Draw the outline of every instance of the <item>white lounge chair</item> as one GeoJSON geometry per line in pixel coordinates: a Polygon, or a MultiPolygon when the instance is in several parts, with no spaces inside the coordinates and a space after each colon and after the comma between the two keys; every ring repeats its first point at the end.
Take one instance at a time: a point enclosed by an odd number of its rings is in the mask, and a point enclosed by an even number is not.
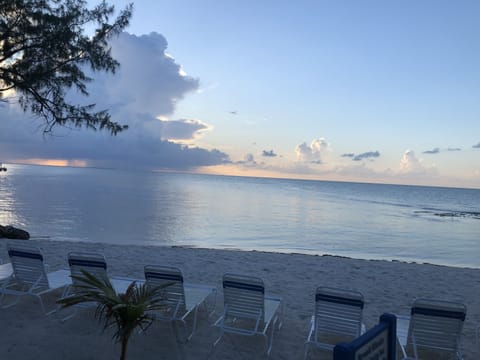
{"type": "MultiPolygon", "coordinates": [[[[107,272],[107,263],[104,255],[100,253],[78,252],[73,252],[68,254],[68,262],[70,271],[66,270],[69,275],[69,285],[65,290],[62,297],[66,297],[72,295],[75,291],[76,285],[84,285],[72,276],[84,276],[82,271],[86,271],[100,279],[109,279],[114,288],[117,293],[124,293],[128,287],[132,282],[137,280],[128,278],[118,277],[110,277],[107,272]]],[[[97,303],[83,303],[75,306],[72,314],[62,319],[64,321],[74,316],[78,308],[85,308],[97,306],[97,303]]]]}
{"type": "Polygon", "coordinates": [[[270,355],[272,349],[275,326],[280,329],[283,319],[283,303],[281,298],[269,296],[265,295],[265,287],[262,278],[232,274],[224,274],[223,279],[224,305],[223,313],[220,318],[213,324],[221,329],[220,335],[214,344],[214,348],[217,345],[225,333],[230,333],[249,336],[260,335],[265,338],[266,354],[270,355]]]}
{"type": "Polygon", "coordinates": [[[419,359],[419,352],[422,350],[445,353],[459,360],[463,358],[460,349],[460,338],[466,314],[466,308],[464,304],[437,300],[423,299],[418,299],[413,304],[410,317],[401,316],[397,316],[397,338],[402,350],[404,359],[419,359]]]}
{"type": "MultiPolygon", "coordinates": [[[[49,315],[57,311],[59,307],[55,306],[53,310],[47,311],[43,302],[42,295],[61,288],[69,284],[68,273],[62,270],[49,273],[47,271],[42,252],[38,247],[25,244],[8,244],[7,249],[11,262],[11,266],[13,273],[4,281],[0,291],[0,303],[5,309],[18,303],[21,297],[27,295],[36,297],[38,299],[44,314],[49,315]],[[3,305],[6,295],[17,297],[14,301],[8,304],[3,305]]],[[[8,265],[3,269],[8,273],[8,265]]]]}
{"type": "Polygon", "coordinates": [[[196,329],[198,313],[198,308],[203,304],[208,312],[206,301],[209,296],[214,296],[214,300],[213,311],[215,307],[216,297],[216,288],[212,286],[196,284],[186,283],[184,281],[183,275],[180,269],[173,267],[150,265],[144,267],[144,273],[147,285],[155,287],[168,285],[163,290],[167,306],[162,310],[155,313],[156,319],[168,321],[180,321],[184,326],[187,340],[191,339],[196,329]],[[188,333],[186,322],[187,317],[193,313],[193,323],[191,332],[188,333]]]}
{"type": "Polygon", "coordinates": [[[309,333],[305,345],[304,359],[306,359],[311,345],[324,350],[332,351],[337,343],[351,341],[361,335],[365,330],[362,320],[364,303],[363,295],[359,292],[355,291],[326,287],[317,287],[315,297],[315,306],[314,313],[311,318],[309,333]]]}

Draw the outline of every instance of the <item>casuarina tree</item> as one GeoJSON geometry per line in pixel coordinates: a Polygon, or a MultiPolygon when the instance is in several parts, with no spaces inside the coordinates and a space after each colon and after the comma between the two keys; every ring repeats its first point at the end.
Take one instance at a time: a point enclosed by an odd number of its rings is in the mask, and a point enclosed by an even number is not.
{"type": "Polygon", "coordinates": [[[108,130],[113,136],[128,127],[112,120],[107,109],[96,110],[94,101],[85,104],[70,103],[65,96],[69,90],[76,90],[83,95],[88,96],[87,84],[93,80],[84,72],[89,68],[94,71],[114,72],[120,64],[112,57],[108,42],[111,37],[119,34],[128,24],[132,14],[132,4],[117,13],[113,6],[104,1],[92,8],[87,8],[87,1],[81,0],[0,0],[0,101],[18,101],[24,112],[30,112],[42,119],[44,132],[51,132],[56,125],[108,130]]]}

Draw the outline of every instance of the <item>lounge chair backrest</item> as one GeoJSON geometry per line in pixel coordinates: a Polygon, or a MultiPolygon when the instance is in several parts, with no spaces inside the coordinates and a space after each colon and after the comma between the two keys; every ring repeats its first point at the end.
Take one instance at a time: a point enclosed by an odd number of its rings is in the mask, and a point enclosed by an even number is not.
{"type": "Polygon", "coordinates": [[[35,284],[35,287],[49,287],[48,278],[46,274],[43,255],[41,251],[38,247],[29,245],[7,244],[7,250],[10,258],[16,281],[26,284],[31,285],[35,284]]]}
{"type": "Polygon", "coordinates": [[[248,318],[264,320],[264,301],[265,287],[262,279],[255,277],[232,274],[226,273],[223,278],[224,304],[227,310],[229,316],[248,318]]]}
{"type": "MultiPolygon", "coordinates": [[[[107,270],[107,266],[105,258],[103,254],[95,253],[72,252],[68,254],[68,261],[70,269],[71,275],[83,276],[82,270],[86,271],[92,274],[101,279],[108,279],[107,270]]],[[[71,283],[76,284],[77,282],[74,278],[71,283]]]]}
{"type": "Polygon", "coordinates": [[[364,306],[364,299],[362,294],[356,291],[325,287],[320,287],[316,289],[315,300],[315,308],[314,323],[315,338],[322,333],[326,333],[342,335],[354,337],[358,337],[361,332],[363,308],[364,306]]]}
{"type": "Polygon", "coordinates": [[[180,269],[174,267],[151,265],[146,265],[144,271],[146,282],[149,286],[158,287],[162,287],[168,284],[170,284],[163,288],[163,295],[167,303],[170,303],[174,305],[179,305],[179,310],[185,311],[185,295],[183,283],[183,275],[180,269]]]}
{"type": "Polygon", "coordinates": [[[435,349],[454,352],[458,350],[459,340],[466,314],[466,308],[464,304],[435,300],[419,299],[414,302],[411,311],[411,317],[408,338],[409,343],[414,342],[417,348],[435,349]]]}

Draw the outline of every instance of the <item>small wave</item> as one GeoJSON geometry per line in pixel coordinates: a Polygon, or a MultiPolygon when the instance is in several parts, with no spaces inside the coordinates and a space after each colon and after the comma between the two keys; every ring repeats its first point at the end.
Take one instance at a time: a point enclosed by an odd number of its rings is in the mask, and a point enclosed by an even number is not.
{"type": "Polygon", "coordinates": [[[470,211],[448,211],[428,210],[421,210],[417,211],[414,211],[415,214],[423,214],[449,218],[468,218],[479,219],[480,221],[480,212],[470,211]]]}

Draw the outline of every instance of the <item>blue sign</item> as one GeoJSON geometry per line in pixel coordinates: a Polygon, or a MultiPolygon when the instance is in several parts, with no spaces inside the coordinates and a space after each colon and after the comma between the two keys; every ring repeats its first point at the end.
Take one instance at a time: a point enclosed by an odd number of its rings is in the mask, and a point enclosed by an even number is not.
{"type": "Polygon", "coordinates": [[[350,343],[342,343],[335,346],[334,351],[334,360],[396,360],[396,317],[391,314],[383,314],[380,318],[380,323],[361,336],[350,343]]]}

